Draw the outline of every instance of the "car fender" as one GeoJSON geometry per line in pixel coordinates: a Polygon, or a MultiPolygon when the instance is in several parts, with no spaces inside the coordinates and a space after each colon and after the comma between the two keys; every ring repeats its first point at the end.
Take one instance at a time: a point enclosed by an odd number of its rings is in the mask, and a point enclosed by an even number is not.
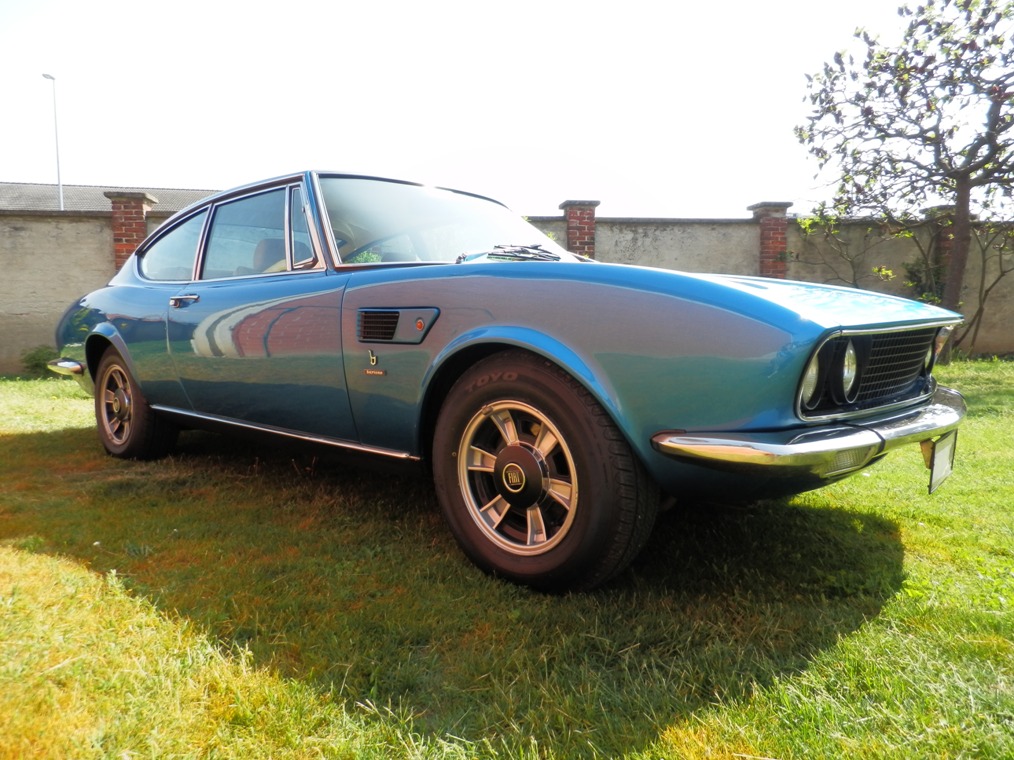
{"type": "MultiPolygon", "coordinates": [[[[590,392],[620,428],[631,443],[635,444],[632,433],[620,413],[615,390],[603,371],[595,362],[556,337],[531,327],[512,325],[485,325],[459,335],[436,354],[429,370],[423,379],[424,399],[422,414],[430,420],[434,418],[455,380],[480,357],[496,351],[512,348],[526,350],[551,362],[569,374],[590,392]]],[[[433,432],[424,420],[419,428],[423,436],[430,436],[433,432]]]]}
{"type": "Polygon", "coordinates": [[[111,345],[121,356],[132,376],[137,377],[137,371],[132,357],[124,339],[115,325],[107,321],[95,325],[89,333],[85,341],[85,347],[86,361],[89,375],[94,380],[98,364],[107,346],[111,345]]]}

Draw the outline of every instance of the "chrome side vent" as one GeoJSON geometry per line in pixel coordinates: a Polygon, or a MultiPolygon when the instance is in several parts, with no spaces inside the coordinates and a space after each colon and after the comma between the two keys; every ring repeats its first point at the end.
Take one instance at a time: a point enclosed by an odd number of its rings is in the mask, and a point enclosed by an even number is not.
{"type": "Polygon", "coordinates": [[[358,315],[358,324],[357,328],[358,340],[363,343],[380,342],[389,342],[394,340],[398,327],[400,312],[391,310],[361,310],[358,315]]]}

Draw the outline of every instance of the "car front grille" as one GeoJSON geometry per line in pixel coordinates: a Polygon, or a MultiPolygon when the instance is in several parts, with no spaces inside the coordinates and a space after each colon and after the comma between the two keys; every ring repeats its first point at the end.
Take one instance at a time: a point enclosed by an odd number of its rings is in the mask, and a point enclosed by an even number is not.
{"type": "Polygon", "coordinates": [[[913,402],[928,395],[932,390],[931,365],[926,361],[933,348],[938,330],[937,326],[882,332],[862,331],[848,331],[832,337],[819,348],[817,356],[820,369],[817,391],[808,404],[800,400],[800,415],[805,419],[847,418],[913,402]],[[842,380],[846,354],[851,342],[858,365],[857,386],[848,392],[844,390],[842,380]]]}
{"type": "MultiPolygon", "coordinates": [[[[933,345],[936,333],[935,327],[917,330],[865,336],[869,342],[869,354],[860,376],[860,386],[856,402],[858,406],[878,405],[904,398],[924,385],[926,358],[933,345]]],[[[847,340],[847,338],[839,338],[835,340],[847,340]]]]}

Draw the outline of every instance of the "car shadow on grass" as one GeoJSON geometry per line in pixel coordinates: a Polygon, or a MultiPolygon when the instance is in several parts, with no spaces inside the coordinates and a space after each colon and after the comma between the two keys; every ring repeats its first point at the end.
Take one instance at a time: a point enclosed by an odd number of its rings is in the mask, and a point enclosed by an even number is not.
{"type": "Polygon", "coordinates": [[[324,452],[194,433],[184,434],[177,455],[157,462],[125,462],[104,456],[88,429],[19,436],[0,445],[0,454],[7,457],[0,539],[75,558],[98,573],[114,570],[135,593],[146,596],[168,615],[189,618],[230,649],[247,649],[257,664],[310,684],[330,698],[390,708],[424,735],[484,740],[504,755],[534,744],[552,756],[619,755],[651,746],[666,727],[722,702],[745,699],[774,679],[800,671],[818,655],[874,617],[901,587],[903,551],[897,525],[881,517],[832,506],[827,499],[770,500],[734,507],[687,503],[664,514],[639,560],[611,585],[591,593],[548,596],[484,576],[464,559],[444,525],[427,477],[359,467],[324,452]]]}

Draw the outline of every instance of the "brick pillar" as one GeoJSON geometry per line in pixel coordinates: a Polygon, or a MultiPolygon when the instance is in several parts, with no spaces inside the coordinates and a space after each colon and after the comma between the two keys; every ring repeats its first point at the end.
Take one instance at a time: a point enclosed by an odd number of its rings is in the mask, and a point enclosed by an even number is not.
{"type": "Polygon", "coordinates": [[[567,200],[558,207],[564,211],[567,229],[567,235],[566,248],[571,252],[591,258],[595,258],[595,243],[596,223],[595,208],[599,205],[600,201],[572,200],[567,200]]]}
{"type": "Polygon", "coordinates": [[[789,202],[762,202],[747,207],[753,214],[753,219],[759,223],[760,231],[759,262],[759,272],[761,276],[784,279],[787,277],[787,228],[788,224],[787,209],[793,204],[789,202]]]}
{"type": "Polygon", "coordinates": [[[120,269],[127,259],[147,236],[147,228],[146,215],[158,201],[152,196],[143,192],[108,191],[103,194],[111,201],[114,261],[116,270],[120,269]]]}

